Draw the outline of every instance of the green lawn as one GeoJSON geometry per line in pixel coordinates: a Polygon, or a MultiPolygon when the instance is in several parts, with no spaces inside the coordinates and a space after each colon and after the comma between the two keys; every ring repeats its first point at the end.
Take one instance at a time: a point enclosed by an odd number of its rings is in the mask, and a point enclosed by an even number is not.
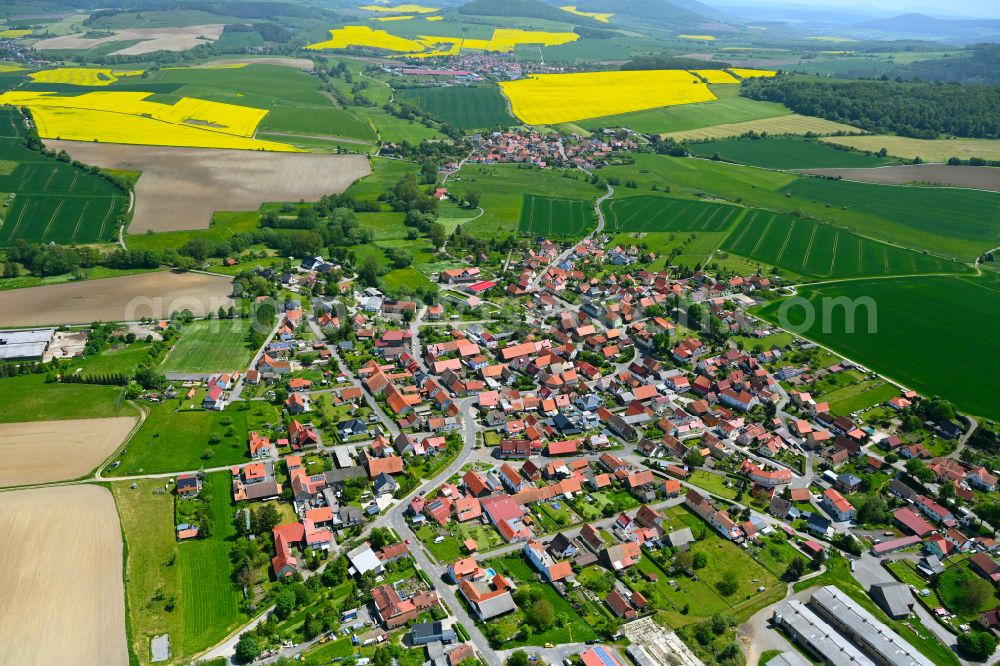
{"type": "Polygon", "coordinates": [[[840,149],[813,139],[774,137],[765,139],[748,139],[736,138],[694,143],[690,144],[690,150],[697,156],[711,158],[716,155],[727,161],[773,169],[852,168],[876,167],[901,163],[897,158],[882,157],[848,149],[840,149]]]}
{"type": "MultiPolygon", "coordinates": [[[[688,479],[689,482],[706,490],[720,497],[731,499],[735,498],[737,491],[734,487],[729,487],[724,484],[727,478],[723,475],[705,471],[706,470],[695,470],[688,479]]],[[[735,485],[731,480],[731,484],[735,485]]]]}
{"type": "MultiPolygon", "coordinates": [[[[242,463],[249,460],[248,439],[248,416],[253,419],[252,413],[233,408],[220,412],[197,409],[178,408],[178,401],[169,401],[169,404],[148,406],[149,416],[127,444],[127,453],[122,458],[122,465],[110,473],[116,475],[177,472],[242,463]],[[210,451],[212,455],[206,458],[201,456],[210,451]],[[213,444],[214,437],[219,441],[213,444]]],[[[277,419],[275,414],[266,420],[274,423],[277,419]]]]}
{"type": "Polygon", "coordinates": [[[226,320],[211,319],[196,321],[184,326],[179,339],[165,358],[161,366],[161,371],[175,373],[202,373],[230,371],[244,371],[252,356],[253,352],[247,342],[250,326],[249,320],[240,319],[226,320]]]}
{"type": "Polygon", "coordinates": [[[121,387],[75,384],[45,383],[45,374],[35,374],[0,379],[0,422],[4,423],[15,422],[109,417],[135,414],[135,410],[119,401],[122,391],[121,387]]]}
{"type": "Polygon", "coordinates": [[[899,389],[893,385],[880,380],[870,380],[842,388],[825,394],[822,399],[830,404],[830,412],[836,415],[848,415],[855,411],[868,408],[883,403],[899,394],[899,389]]]}
{"type": "Polygon", "coordinates": [[[113,347],[92,356],[70,360],[67,374],[78,372],[83,376],[109,373],[132,373],[140,363],[149,359],[149,353],[152,343],[136,342],[130,345],[122,345],[113,347]]]}
{"type": "Polygon", "coordinates": [[[939,395],[954,402],[960,410],[993,419],[1000,419],[1000,407],[987,389],[1000,370],[1000,356],[981,353],[993,346],[993,332],[1000,329],[1000,279],[994,274],[978,278],[923,277],[848,282],[800,288],[798,295],[810,304],[816,317],[810,326],[806,326],[804,304],[787,308],[785,321],[779,323],[782,301],[773,302],[758,310],[762,316],[787,328],[797,328],[801,334],[825,345],[926,395],[939,395]],[[824,323],[822,299],[846,298],[860,304],[853,314],[854,332],[848,332],[846,310],[842,307],[831,308],[830,316],[824,323]],[[952,348],[949,354],[936,353],[937,345],[946,339],[952,348]],[[928,312],[948,312],[948,317],[927,317],[928,312]],[[873,318],[875,326],[868,328],[873,318]]]}

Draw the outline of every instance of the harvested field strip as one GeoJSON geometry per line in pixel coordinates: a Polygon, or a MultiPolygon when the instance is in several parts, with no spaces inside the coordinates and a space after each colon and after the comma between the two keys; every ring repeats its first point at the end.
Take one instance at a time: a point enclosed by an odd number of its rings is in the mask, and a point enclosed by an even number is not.
{"type": "Polygon", "coordinates": [[[0,457],[5,461],[0,471],[0,487],[56,482],[81,477],[95,468],[115,451],[135,425],[136,419],[131,416],[114,418],[27,422],[0,424],[0,457]]]}
{"type": "Polygon", "coordinates": [[[5,664],[78,664],[82,666],[128,666],[129,658],[126,641],[121,532],[112,496],[106,489],[93,485],[77,485],[0,493],[0,528],[9,544],[15,544],[31,556],[11,558],[0,570],[0,586],[8,600],[16,599],[18,603],[6,603],[0,616],[0,656],[5,664]]]}
{"type": "Polygon", "coordinates": [[[37,326],[57,324],[84,324],[96,321],[134,321],[146,316],[155,319],[165,319],[174,311],[190,308],[196,317],[202,317],[208,312],[214,312],[221,306],[227,308],[234,304],[230,296],[232,289],[231,278],[197,273],[177,273],[165,271],[94,280],[0,291],[0,327],[37,326]]]}
{"type": "Polygon", "coordinates": [[[803,135],[807,133],[820,134],[833,134],[838,132],[861,133],[859,129],[848,125],[814,117],[795,114],[789,114],[741,122],[710,125],[699,128],[667,132],[662,135],[680,140],[716,139],[740,136],[750,131],[779,135],[784,134],[792,134],[803,135]]]}
{"type": "Polygon", "coordinates": [[[1000,192],[1000,168],[960,165],[920,164],[918,165],[900,165],[888,167],[860,168],[827,168],[806,170],[804,173],[861,182],[892,185],[921,184],[929,183],[939,185],[1000,192]]]}
{"type": "Polygon", "coordinates": [[[971,157],[978,157],[989,160],[1000,160],[1000,140],[986,139],[919,139],[889,135],[867,135],[865,136],[845,136],[827,137],[822,140],[828,142],[874,152],[886,148],[888,154],[907,159],[912,159],[919,156],[925,161],[945,162],[952,157],[967,159],[971,157]]]}

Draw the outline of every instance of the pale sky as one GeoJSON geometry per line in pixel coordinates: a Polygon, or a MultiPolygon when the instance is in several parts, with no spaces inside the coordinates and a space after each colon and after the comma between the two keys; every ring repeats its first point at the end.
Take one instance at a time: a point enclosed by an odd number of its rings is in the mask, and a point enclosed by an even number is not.
{"type": "Polygon", "coordinates": [[[820,0],[813,2],[798,0],[707,0],[707,4],[738,6],[754,5],[759,6],[780,6],[785,5],[803,7],[832,9],[847,12],[855,10],[863,17],[874,12],[903,13],[916,12],[938,17],[959,19],[971,17],[994,18],[1000,19],[1000,3],[996,0],[964,0],[958,3],[951,3],[946,7],[934,0],[871,0],[861,3],[856,0],[820,0]]]}

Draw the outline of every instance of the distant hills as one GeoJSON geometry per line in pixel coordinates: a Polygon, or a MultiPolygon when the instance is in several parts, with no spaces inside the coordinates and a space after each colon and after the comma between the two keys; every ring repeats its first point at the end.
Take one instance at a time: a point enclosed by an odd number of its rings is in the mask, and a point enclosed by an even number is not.
{"type": "Polygon", "coordinates": [[[625,18],[652,23],[659,27],[671,27],[696,26],[711,20],[725,20],[729,18],[725,13],[710,7],[696,0],[602,0],[580,0],[576,5],[580,11],[614,13],[617,18],[625,18]]]}
{"type": "MultiPolygon", "coordinates": [[[[585,26],[598,27],[607,25],[593,19],[572,14],[540,0],[473,0],[457,8],[458,13],[473,16],[502,16],[544,19],[585,26]]],[[[560,4],[574,4],[570,2],[560,4]]]]}
{"type": "Polygon", "coordinates": [[[887,35],[915,37],[931,37],[961,43],[972,43],[1000,38],[1000,20],[982,19],[940,19],[917,13],[909,13],[898,16],[867,21],[855,24],[854,28],[869,31],[876,31],[887,35]]]}

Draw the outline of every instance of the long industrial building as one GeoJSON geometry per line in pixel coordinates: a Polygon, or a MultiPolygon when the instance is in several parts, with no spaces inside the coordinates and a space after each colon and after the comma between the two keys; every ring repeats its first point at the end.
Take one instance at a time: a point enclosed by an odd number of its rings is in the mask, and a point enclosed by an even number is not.
{"type": "Polygon", "coordinates": [[[52,340],[55,330],[54,328],[45,328],[43,329],[8,330],[0,330],[0,360],[8,361],[17,360],[37,360],[42,358],[52,340]]]}
{"type": "Polygon", "coordinates": [[[774,613],[774,623],[783,629],[786,633],[809,653],[829,666],[876,666],[876,663],[867,657],[845,638],[798,600],[789,600],[779,604],[774,613]]]}
{"type": "Polygon", "coordinates": [[[826,586],[814,592],[810,605],[816,614],[857,644],[881,666],[934,666],[932,662],[917,651],[914,647],[848,596],[834,586],[826,586]]]}

